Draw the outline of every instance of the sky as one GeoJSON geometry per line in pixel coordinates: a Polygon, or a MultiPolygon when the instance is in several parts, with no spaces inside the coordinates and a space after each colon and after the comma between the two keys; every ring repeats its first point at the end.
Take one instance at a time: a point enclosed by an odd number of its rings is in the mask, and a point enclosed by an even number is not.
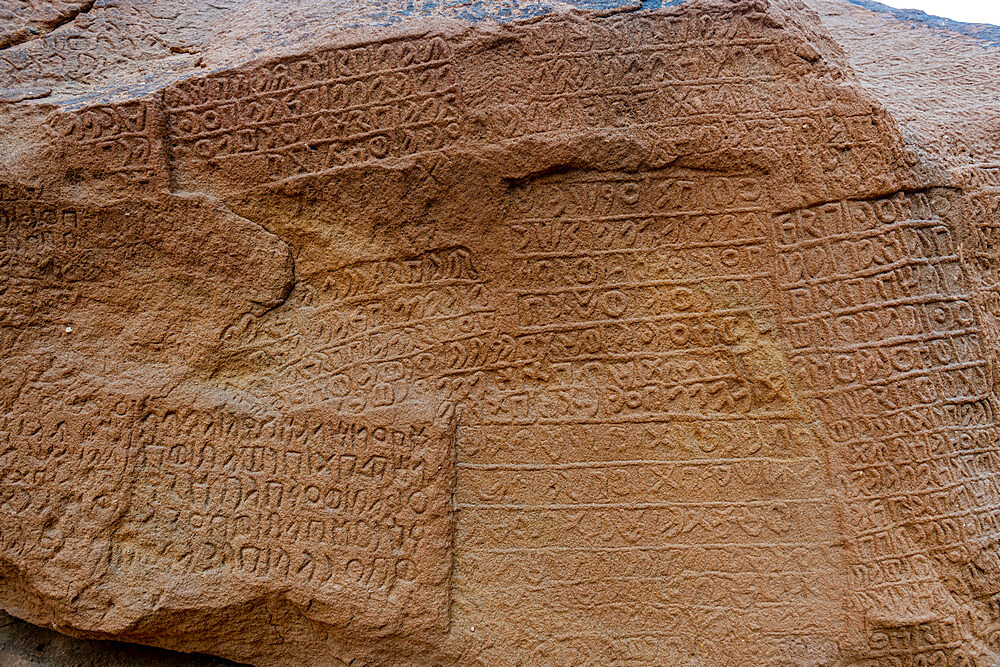
{"type": "Polygon", "coordinates": [[[883,4],[898,8],[918,9],[928,13],[949,18],[958,21],[1000,24],[1000,0],[877,0],[883,4]]]}

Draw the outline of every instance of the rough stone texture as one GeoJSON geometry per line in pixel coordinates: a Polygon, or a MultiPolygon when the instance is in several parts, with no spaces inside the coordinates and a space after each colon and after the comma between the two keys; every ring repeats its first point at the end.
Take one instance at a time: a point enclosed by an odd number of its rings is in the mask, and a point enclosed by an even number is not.
{"type": "Polygon", "coordinates": [[[237,663],[214,657],[191,654],[183,654],[156,648],[113,642],[72,638],[54,631],[29,625],[0,611],[0,665],[7,667],[26,667],[39,665],[73,667],[131,667],[140,665],[144,667],[236,667],[237,663]]]}
{"type": "Polygon", "coordinates": [[[136,642],[260,664],[981,665],[1000,664],[1000,447],[996,422],[1000,301],[1000,133],[996,34],[830,0],[695,0],[684,3],[177,1],[38,2],[0,13],[0,233],[0,606],[17,617],[76,637],[136,642]]]}

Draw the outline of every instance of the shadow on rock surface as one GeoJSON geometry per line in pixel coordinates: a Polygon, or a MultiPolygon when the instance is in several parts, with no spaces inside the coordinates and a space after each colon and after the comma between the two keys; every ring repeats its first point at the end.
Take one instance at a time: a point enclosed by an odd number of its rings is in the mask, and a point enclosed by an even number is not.
{"type": "Polygon", "coordinates": [[[98,667],[121,667],[138,665],[154,667],[233,667],[239,664],[219,658],[197,654],[187,654],[134,644],[117,642],[76,639],[45,628],[35,626],[0,611],[0,667],[19,667],[31,665],[98,667]]]}

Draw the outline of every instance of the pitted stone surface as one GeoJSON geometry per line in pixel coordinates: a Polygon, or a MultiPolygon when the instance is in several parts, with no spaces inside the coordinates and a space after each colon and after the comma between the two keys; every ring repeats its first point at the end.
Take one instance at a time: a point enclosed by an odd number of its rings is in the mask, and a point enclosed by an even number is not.
{"type": "Polygon", "coordinates": [[[0,50],[0,234],[0,606],[17,617],[79,637],[137,642],[257,664],[993,665],[1000,661],[997,382],[1000,304],[994,242],[1000,188],[993,48],[987,39],[830,0],[698,0],[671,2],[213,2],[102,0],[0,14],[10,45],[0,50]]]}

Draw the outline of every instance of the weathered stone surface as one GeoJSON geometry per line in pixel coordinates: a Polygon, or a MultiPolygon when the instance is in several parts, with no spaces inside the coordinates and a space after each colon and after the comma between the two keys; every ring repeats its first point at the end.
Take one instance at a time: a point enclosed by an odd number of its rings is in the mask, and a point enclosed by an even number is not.
{"type": "Polygon", "coordinates": [[[260,664],[994,665],[1000,662],[996,389],[1000,302],[994,231],[1000,218],[996,83],[1000,65],[987,30],[958,32],[830,0],[693,0],[683,3],[187,1],[19,4],[0,18],[0,155],[0,593],[0,607],[20,618],[77,637],[136,642],[260,664]]]}
{"type": "Polygon", "coordinates": [[[6,667],[25,667],[41,665],[67,667],[133,667],[139,665],[151,667],[234,667],[238,664],[216,657],[176,652],[133,644],[95,640],[85,640],[66,636],[55,631],[29,625],[0,611],[0,662],[6,667]]]}

